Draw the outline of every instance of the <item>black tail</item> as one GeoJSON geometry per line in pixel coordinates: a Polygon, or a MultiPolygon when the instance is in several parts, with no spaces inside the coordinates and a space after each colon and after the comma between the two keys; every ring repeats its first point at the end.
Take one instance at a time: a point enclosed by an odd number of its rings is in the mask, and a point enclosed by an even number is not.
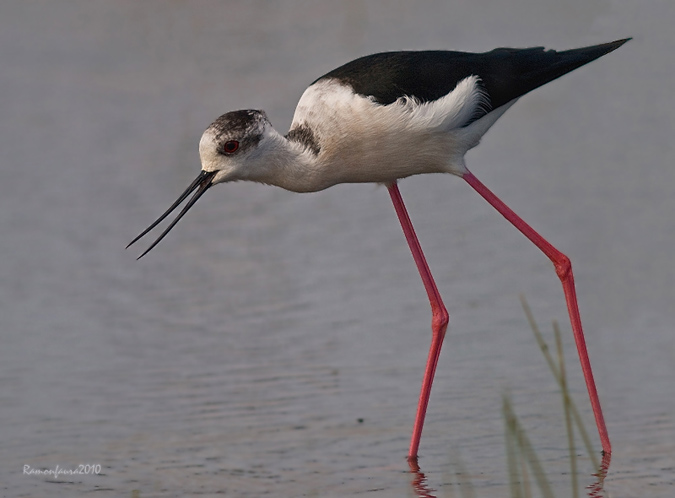
{"type": "Polygon", "coordinates": [[[500,48],[484,54],[482,71],[477,72],[490,97],[492,108],[496,108],[541,86],[563,75],[615,50],[632,38],[628,38],[608,43],[587,47],[563,51],[546,50],[542,47],[523,49],[500,48]]]}

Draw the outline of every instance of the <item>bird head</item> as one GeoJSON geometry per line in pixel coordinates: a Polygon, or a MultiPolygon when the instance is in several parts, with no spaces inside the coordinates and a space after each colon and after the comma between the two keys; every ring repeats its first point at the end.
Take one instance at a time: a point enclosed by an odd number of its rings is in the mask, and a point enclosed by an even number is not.
{"type": "Polygon", "coordinates": [[[202,166],[202,171],[213,175],[211,185],[224,182],[249,179],[258,167],[259,162],[263,155],[264,148],[261,143],[266,135],[271,129],[271,125],[265,113],[259,110],[240,110],[226,113],[218,118],[206,129],[200,141],[199,150],[202,166]]]}
{"type": "Polygon", "coordinates": [[[191,193],[195,192],[177,216],[148,249],[140,255],[139,259],[156,246],[206,191],[212,186],[218,183],[256,178],[256,172],[260,170],[264,162],[264,139],[275,133],[265,113],[258,110],[240,110],[226,113],[218,118],[206,129],[200,141],[199,147],[202,169],[197,177],[166,212],[130,243],[127,248],[136,242],[156,226],[180,205],[191,193]]]}

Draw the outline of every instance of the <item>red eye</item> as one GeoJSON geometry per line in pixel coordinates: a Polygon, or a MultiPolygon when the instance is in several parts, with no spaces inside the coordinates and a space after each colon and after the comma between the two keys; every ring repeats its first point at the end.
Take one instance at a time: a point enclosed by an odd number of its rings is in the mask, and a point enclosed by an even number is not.
{"type": "Polygon", "coordinates": [[[239,147],[239,142],[235,140],[231,140],[226,142],[223,146],[223,151],[228,154],[231,154],[237,151],[239,147]]]}

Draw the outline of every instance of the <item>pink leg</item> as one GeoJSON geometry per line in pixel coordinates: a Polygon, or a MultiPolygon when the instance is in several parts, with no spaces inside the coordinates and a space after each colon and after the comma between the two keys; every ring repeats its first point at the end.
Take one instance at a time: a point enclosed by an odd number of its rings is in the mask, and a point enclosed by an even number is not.
{"type": "Polygon", "coordinates": [[[561,280],[566,300],[572,328],[583,372],[586,382],[602,446],[605,454],[611,454],[611,446],[593,376],[583,333],[576,295],[571,263],[568,257],[559,251],[519,217],[504,203],[471,173],[467,172],[463,177],[469,185],[473,188],[499,212],[541,250],[553,263],[557,274],[561,280]]]}
{"type": "Polygon", "coordinates": [[[431,388],[443,341],[449,320],[449,316],[434,281],[418,240],[399,191],[397,184],[393,182],[388,188],[392,201],[430,301],[432,312],[432,340],[419,399],[417,412],[409,450],[409,460],[416,460],[423,426],[430,395],[431,388]]]}

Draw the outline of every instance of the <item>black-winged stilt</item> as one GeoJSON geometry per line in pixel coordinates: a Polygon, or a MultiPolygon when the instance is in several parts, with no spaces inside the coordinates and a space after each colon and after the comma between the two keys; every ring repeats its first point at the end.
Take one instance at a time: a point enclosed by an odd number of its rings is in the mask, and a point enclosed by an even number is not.
{"type": "Polygon", "coordinates": [[[307,88],[299,102],[288,134],[284,137],[274,129],[262,110],[244,110],[229,112],[221,116],[204,131],[199,147],[203,170],[173,205],[156,221],[129,244],[136,242],[176,209],[192,192],[197,190],[173,222],[139,258],[153,248],[208,189],[218,183],[245,180],[274,185],[296,192],[314,192],[341,183],[377,182],[386,185],[429,298],[432,310],[432,339],[409,450],[409,459],[416,459],[432,383],[448,321],[448,315],[425,259],[397,186],[397,180],[413,175],[427,173],[450,173],[461,177],[541,250],[552,261],[563,286],[572,328],[604,452],[610,454],[611,448],[584,340],[570,260],[521,219],[474,176],[465,165],[464,156],[520,96],[618,48],[630,39],[622,39],[610,43],[559,52],[540,47],[524,49],[501,48],[482,54],[445,51],[408,51],[381,53],[356,59],[320,77],[307,88]]]}

